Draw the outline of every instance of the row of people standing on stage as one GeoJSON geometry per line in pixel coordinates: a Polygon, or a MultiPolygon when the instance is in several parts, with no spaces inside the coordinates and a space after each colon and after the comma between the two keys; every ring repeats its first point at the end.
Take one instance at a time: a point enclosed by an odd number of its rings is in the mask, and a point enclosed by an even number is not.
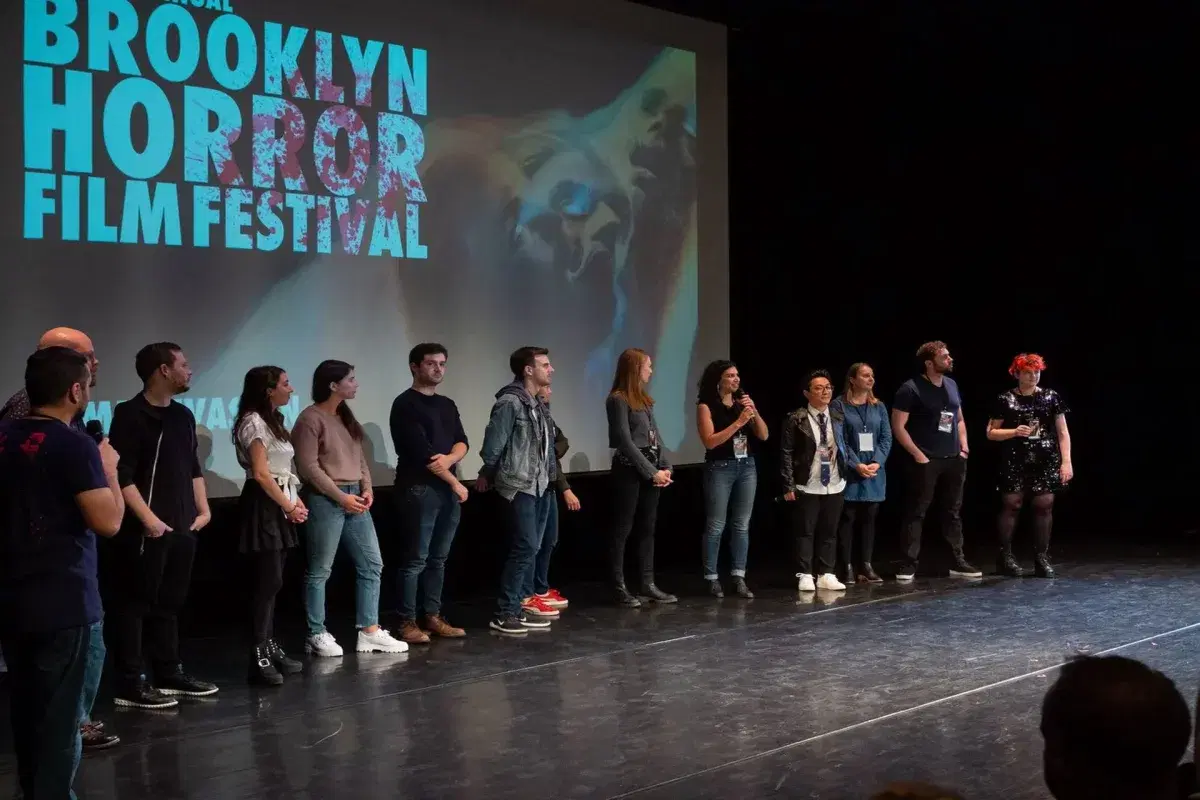
{"type": "MultiPolygon", "coordinates": [[[[800,591],[841,590],[849,583],[882,581],[873,566],[876,514],[886,495],[886,463],[895,443],[909,455],[902,528],[904,552],[896,580],[909,582],[916,576],[924,520],[934,506],[954,559],[951,576],[973,578],[983,574],[965,559],[960,511],[970,449],[960,390],[951,376],[954,362],[944,342],[923,343],[916,354],[921,374],[905,382],[897,392],[891,414],[874,394],[875,377],[870,364],[856,363],[849,368],[840,397],[828,372],[816,370],[804,382],[805,405],[787,415],[781,432],[780,469],[782,500],[795,504],[792,515],[800,591]]],[[[1054,496],[1074,477],[1066,405],[1056,391],[1038,386],[1045,361],[1037,354],[1020,354],[1008,368],[1018,385],[998,396],[988,414],[987,439],[1004,443],[998,485],[1003,505],[997,522],[999,543],[997,572],[1016,577],[1026,574],[1012,551],[1013,530],[1025,498],[1033,498],[1035,537],[1035,575],[1051,578],[1055,573],[1048,554],[1054,496]]],[[[769,434],[752,399],[742,391],[738,369],[730,360],[710,363],[699,381],[697,427],[706,449],[705,492],[707,509],[703,548],[704,575],[714,596],[725,596],[716,568],[723,530],[729,529],[734,592],[743,598],[753,596],[745,581],[750,522],[758,480],[753,443],[765,441],[769,434]]]]}

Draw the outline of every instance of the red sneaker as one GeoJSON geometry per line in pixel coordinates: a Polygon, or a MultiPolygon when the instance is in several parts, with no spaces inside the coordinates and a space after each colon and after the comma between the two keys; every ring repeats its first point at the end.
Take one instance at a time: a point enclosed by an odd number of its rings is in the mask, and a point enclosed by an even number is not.
{"type": "Polygon", "coordinates": [[[544,602],[536,595],[525,600],[522,604],[522,610],[529,616],[542,619],[555,619],[560,616],[559,612],[544,602]]]}
{"type": "Polygon", "coordinates": [[[568,607],[569,601],[555,589],[551,588],[546,593],[535,595],[536,598],[540,600],[546,605],[556,609],[564,609],[568,607]]]}

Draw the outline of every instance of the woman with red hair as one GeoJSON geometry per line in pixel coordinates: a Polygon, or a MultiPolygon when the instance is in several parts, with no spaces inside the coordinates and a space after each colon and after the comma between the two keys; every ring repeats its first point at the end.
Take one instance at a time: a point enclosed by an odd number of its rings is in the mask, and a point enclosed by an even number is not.
{"type": "Polygon", "coordinates": [[[1055,493],[1063,488],[1073,478],[1070,439],[1066,418],[1069,409],[1056,391],[1038,386],[1046,364],[1039,354],[1020,354],[1012,362],[1008,372],[1018,381],[1017,387],[1000,394],[988,422],[987,439],[1003,443],[998,488],[1002,496],[1002,505],[998,521],[1000,545],[998,573],[1021,578],[1025,573],[1013,555],[1012,541],[1020,511],[1027,495],[1033,498],[1035,540],[1035,573],[1038,577],[1053,578],[1055,573],[1048,556],[1055,493]]]}

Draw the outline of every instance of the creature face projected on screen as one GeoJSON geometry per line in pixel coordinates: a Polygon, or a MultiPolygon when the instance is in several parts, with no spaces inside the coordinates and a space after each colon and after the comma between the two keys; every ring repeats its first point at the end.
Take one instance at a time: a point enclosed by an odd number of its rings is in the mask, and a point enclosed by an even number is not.
{"type": "MultiPolygon", "coordinates": [[[[561,326],[583,327],[589,351],[573,363],[586,363],[588,395],[606,390],[617,354],[626,346],[659,347],[672,303],[697,301],[676,296],[685,271],[695,271],[695,61],[692,53],[667,49],[637,82],[607,106],[580,118],[553,112],[515,120],[480,118],[434,122],[427,127],[427,151],[420,171],[428,192],[439,200],[428,208],[427,241],[465,273],[468,296],[458,307],[465,323],[525,309],[536,321],[527,332],[530,340],[563,342],[561,326]]],[[[403,275],[409,298],[419,298],[447,278],[406,264],[403,275]]],[[[422,318],[427,308],[409,304],[410,328],[445,321],[422,318]]],[[[690,348],[670,357],[688,359],[690,348]]]]}

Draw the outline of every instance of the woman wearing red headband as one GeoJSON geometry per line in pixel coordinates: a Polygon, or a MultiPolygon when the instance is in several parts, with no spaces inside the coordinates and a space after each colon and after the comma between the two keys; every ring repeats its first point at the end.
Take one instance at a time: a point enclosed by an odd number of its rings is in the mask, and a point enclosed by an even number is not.
{"type": "Polygon", "coordinates": [[[1046,362],[1038,354],[1020,354],[1013,361],[1008,372],[1019,381],[1017,387],[999,395],[988,423],[987,439],[1003,443],[998,489],[1002,495],[1002,507],[997,521],[1001,548],[997,572],[1018,578],[1025,574],[1013,555],[1012,540],[1018,517],[1026,496],[1032,496],[1036,545],[1035,572],[1038,577],[1051,578],[1056,575],[1048,558],[1054,496],[1073,478],[1070,439],[1066,418],[1069,409],[1055,390],[1039,387],[1039,381],[1046,362]]]}

